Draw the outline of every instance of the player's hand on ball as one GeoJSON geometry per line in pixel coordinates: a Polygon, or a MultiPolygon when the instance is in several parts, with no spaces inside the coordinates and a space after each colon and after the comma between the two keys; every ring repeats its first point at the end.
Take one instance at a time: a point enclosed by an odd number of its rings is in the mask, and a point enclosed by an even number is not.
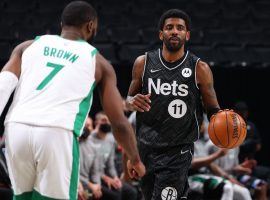
{"type": "Polygon", "coordinates": [[[134,110],[141,112],[149,111],[151,107],[151,105],[150,107],[151,102],[150,98],[151,94],[145,94],[147,95],[140,94],[136,94],[135,96],[130,98],[128,101],[128,103],[132,108],[134,110]]]}
{"type": "Polygon", "coordinates": [[[127,163],[127,167],[130,178],[133,178],[138,179],[144,176],[146,171],[145,168],[144,164],[140,161],[135,164],[132,164],[130,160],[128,160],[127,163]]]}
{"type": "Polygon", "coordinates": [[[213,143],[217,146],[221,148],[231,149],[237,147],[242,144],[245,139],[247,130],[246,128],[246,124],[243,118],[238,114],[232,110],[226,109],[225,110],[221,110],[216,113],[217,114],[212,115],[209,124],[208,129],[209,137],[213,143]]]}

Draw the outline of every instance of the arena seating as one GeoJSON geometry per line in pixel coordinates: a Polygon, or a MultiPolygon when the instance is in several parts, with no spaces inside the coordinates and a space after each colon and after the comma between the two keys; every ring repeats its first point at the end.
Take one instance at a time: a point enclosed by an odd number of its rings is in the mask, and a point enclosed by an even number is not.
{"type": "MultiPolygon", "coordinates": [[[[172,8],[179,8],[184,10],[191,16],[192,22],[191,40],[188,45],[190,49],[207,61],[213,66],[221,67],[232,66],[264,67],[270,65],[270,1],[266,0],[221,0],[217,1],[213,0],[196,0],[192,1],[184,0],[169,0],[165,1],[143,0],[133,0],[129,1],[121,0],[110,1],[100,0],[95,0],[91,2],[98,12],[100,25],[96,39],[95,44],[101,53],[113,63],[118,64],[122,62],[133,63],[135,58],[141,54],[146,50],[160,45],[158,34],[158,25],[159,16],[166,10],[172,8]]],[[[6,61],[12,48],[19,43],[27,39],[33,39],[35,36],[48,33],[53,34],[59,34],[60,28],[60,18],[61,10],[68,1],[64,0],[59,0],[56,4],[54,0],[42,1],[44,0],[2,0],[0,3],[0,61],[6,61]]]]}

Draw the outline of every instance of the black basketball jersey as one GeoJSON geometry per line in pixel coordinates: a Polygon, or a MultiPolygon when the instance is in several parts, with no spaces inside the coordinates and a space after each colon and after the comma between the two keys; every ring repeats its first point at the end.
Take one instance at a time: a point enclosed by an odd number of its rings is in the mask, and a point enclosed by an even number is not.
{"type": "Polygon", "coordinates": [[[187,51],[183,60],[177,65],[173,67],[168,67],[162,60],[161,50],[159,49],[146,53],[146,59],[144,73],[142,79],[142,94],[146,94],[151,93],[151,109],[147,112],[137,112],[136,121],[136,133],[138,141],[146,145],[153,147],[163,147],[174,146],[193,142],[198,139],[199,131],[197,115],[198,108],[201,104],[200,92],[196,84],[196,73],[195,68],[199,58],[190,52],[187,51]]]}

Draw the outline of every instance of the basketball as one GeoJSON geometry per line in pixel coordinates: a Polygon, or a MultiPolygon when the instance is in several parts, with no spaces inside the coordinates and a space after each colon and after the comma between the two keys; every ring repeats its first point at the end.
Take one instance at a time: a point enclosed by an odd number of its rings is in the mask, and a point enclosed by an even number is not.
{"type": "Polygon", "coordinates": [[[221,148],[225,148],[229,149],[234,148],[240,145],[245,140],[246,134],[246,124],[242,117],[238,114],[236,113],[232,110],[222,110],[217,113],[211,117],[209,124],[208,129],[209,136],[212,142],[217,146],[221,148]]]}

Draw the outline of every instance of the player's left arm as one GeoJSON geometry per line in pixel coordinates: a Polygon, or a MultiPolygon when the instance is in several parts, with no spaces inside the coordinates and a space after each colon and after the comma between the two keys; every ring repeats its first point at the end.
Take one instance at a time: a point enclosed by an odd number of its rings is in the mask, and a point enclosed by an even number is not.
{"type": "Polygon", "coordinates": [[[135,135],[133,130],[130,124],[124,114],[122,99],[116,85],[116,75],[113,68],[104,57],[97,53],[96,62],[96,69],[95,78],[99,88],[100,94],[101,103],[105,112],[109,118],[112,125],[113,130],[113,134],[116,140],[124,149],[129,159],[128,162],[128,168],[131,176],[136,178],[144,176],[145,172],[145,168],[140,158],[137,146],[135,135]]]}
{"type": "Polygon", "coordinates": [[[196,76],[197,84],[199,88],[202,98],[203,103],[207,113],[208,118],[209,118],[214,114],[220,110],[220,106],[219,106],[215,90],[214,91],[214,86],[213,75],[211,70],[208,64],[202,61],[199,61],[196,67],[196,76]]]}
{"type": "Polygon", "coordinates": [[[33,41],[26,41],[17,46],[13,51],[8,61],[3,68],[0,74],[0,116],[10,96],[14,90],[17,85],[19,77],[20,77],[21,69],[21,59],[23,52],[33,41]]]}

